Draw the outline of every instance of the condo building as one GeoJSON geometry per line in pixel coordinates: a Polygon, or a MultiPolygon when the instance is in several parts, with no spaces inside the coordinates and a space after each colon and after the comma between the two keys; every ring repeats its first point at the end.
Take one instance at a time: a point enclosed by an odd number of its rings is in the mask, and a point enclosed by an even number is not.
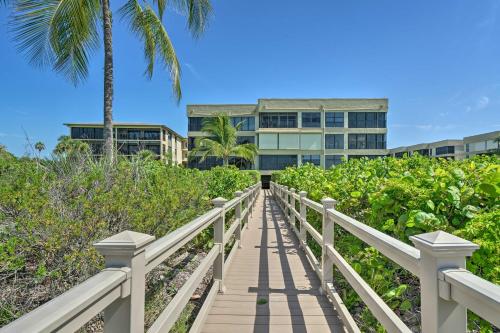
{"type": "MultiPolygon", "coordinates": [[[[330,98],[326,99],[259,99],[257,104],[227,104],[187,105],[188,127],[188,150],[193,149],[197,137],[203,137],[202,127],[204,118],[213,116],[217,113],[226,113],[231,117],[233,124],[244,122],[237,135],[239,143],[255,143],[258,147],[258,157],[253,161],[248,162],[235,158],[229,162],[243,169],[257,169],[264,175],[270,175],[273,171],[300,164],[309,163],[328,168],[340,163],[344,159],[366,157],[370,158],[386,156],[388,152],[386,148],[388,99],[384,98],[378,99],[344,99],[330,98]]],[[[223,163],[220,159],[208,158],[202,162],[196,156],[188,161],[188,166],[203,169],[207,169],[223,163]]]]}
{"type": "MultiPolygon", "coordinates": [[[[113,133],[115,148],[120,155],[131,156],[142,150],[148,150],[154,153],[159,158],[178,165],[187,163],[187,143],[184,137],[164,125],[158,124],[128,123],[113,123],[113,133]]],[[[89,144],[92,152],[95,156],[101,156],[103,153],[103,123],[67,123],[63,124],[69,128],[71,138],[77,140],[82,140],[89,144]]]]}
{"type": "Polygon", "coordinates": [[[480,154],[485,154],[500,153],[500,131],[495,131],[493,132],[485,133],[477,135],[465,137],[463,140],[465,148],[465,153],[467,157],[469,157],[480,154]]]}
{"type": "Polygon", "coordinates": [[[423,143],[414,145],[395,148],[389,150],[389,156],[400,158],[405,155],[410,156],[416,153],[423,156],[434,157],[457,159],[462,159],[465,157],[464,150],[464,145],[463,140],[442,140],[437,142],[427,143],[423,143]]]}

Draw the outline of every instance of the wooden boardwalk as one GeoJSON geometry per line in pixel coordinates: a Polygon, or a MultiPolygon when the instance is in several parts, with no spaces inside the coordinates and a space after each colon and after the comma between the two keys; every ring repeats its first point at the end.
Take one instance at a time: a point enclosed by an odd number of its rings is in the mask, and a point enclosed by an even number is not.
{"type": "Polygon", "coordinates": [[[225,278],[225,294],[218,294],[201,331],[213,333],[234,332],[240,333],[253,332],[344,332],[344,328],[332,305],[325,296],[320,294],[320,281],[310,266],[304,253],[300,250],[298,241],[286,222],[282,213],[269,190],[263,190],[257,200],[255,209],[249,223],[249,228],[243,235],[242,245],[231,262],[225,278]]]}

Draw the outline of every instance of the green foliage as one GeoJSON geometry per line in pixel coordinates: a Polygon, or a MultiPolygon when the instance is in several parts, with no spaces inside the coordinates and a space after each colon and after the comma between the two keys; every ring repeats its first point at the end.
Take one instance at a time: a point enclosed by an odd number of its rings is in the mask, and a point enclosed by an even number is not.
{"type": "MultiPolygon", "coordinates": [[[[493,283],[500,284],[500,166],[497,156],[484,156],[458,161],[414,156],[400,159],[388,158],[371,160],[365,159],[351,160],[327,171],[308,164],[298,168],[289,168],[272,176],[274,180],[284,185],[308,192],[308,197],[316,201],[328,196],[338,200],[338,210],[411,245],[409,236],[439,230],[444,230],[479,244],[481,248],[467,262],[468,269],[493,283]]],[[[414,321],[418,316],[411,315],[419,306],[418,279],[380,254],[375,250],[340,228],[335,229],[335,246],[355,269],[410,326],[419,326],[414,321]]],[[[362,323],[365,331],[375,331],[380,329],[374,318],[361,306],[361,301],[349,287],[346,281],[339,279],[340,288],[348,290],[344,300],[362,323]]],[[[321,221],[318,214],[308,211],[308,220],[317,230],[321,230],[321,221]]],[[[491,329],[489,324],[482,322],[475,316],[471,316],[471,326],[478,325],[484,330],[491,329]]],[[[320,255],[320,247],[311,247],[316,255],[320,255]]]]}
{"type": "MultiPolygon", "coordinates": [[[[75,151],[66,150],[51,160],[39,160],[24,158],[17,158],[6,152],[0,152],[0,327],[89,277],[102,267],[102,259],[92,246],[94,242],[124,230],[132,230],[160,237],[189,222],[212,207],[211,200],[219,195],[231,200],[236,192],[256,182],[252,173],[241,172],[234,168],[217,168],[211,171],[203,171],[168,165],[152,158],[147,154],[137,156],[130,160],[122,157],[113,164],[94,160],[87,154],[75,151]]],[[[206,242],[199,240],[193,244],[199,248],[208,246],[206,242]]],[[[208,229],[201,238],[206,240],[210,233],[208,229]]]]}

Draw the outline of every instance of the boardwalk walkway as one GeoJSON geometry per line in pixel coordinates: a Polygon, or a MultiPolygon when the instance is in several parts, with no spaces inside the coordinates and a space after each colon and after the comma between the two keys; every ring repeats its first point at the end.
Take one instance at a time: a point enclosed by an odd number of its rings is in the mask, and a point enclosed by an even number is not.
{"type": "Polygon", "coordinates": [[[255,209],[249,223],[249,228],[243,235],[242,248],[236,254],[225,277],[226,292],[217,296],[203,327],[202,332],[212,333],[233,332],[241,333],[252,332],[344,332],[343,326],[330,301],[319,293],[320,282],[310,266],[304,253],[300,250],[298,241],[286,222],[282,213],[269,190],[263,190],[257,200],[255,209]]]}

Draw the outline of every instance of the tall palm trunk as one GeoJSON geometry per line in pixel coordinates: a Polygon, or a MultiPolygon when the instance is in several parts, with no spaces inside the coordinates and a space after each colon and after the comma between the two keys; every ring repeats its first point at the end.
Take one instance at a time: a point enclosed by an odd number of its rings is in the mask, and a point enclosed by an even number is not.
{"type": "Polygon", "coordinates": [[[103,24],[104,52],[104,129],[103,133],[104,137],[104,153],[109,162],[113,161],[114,148],[113,141],[113,119],[112,114],[113,92],[113,65],[112,42],[112,21],[111,12],[109,6],[109,0],[102,0],[103,24]]]}

